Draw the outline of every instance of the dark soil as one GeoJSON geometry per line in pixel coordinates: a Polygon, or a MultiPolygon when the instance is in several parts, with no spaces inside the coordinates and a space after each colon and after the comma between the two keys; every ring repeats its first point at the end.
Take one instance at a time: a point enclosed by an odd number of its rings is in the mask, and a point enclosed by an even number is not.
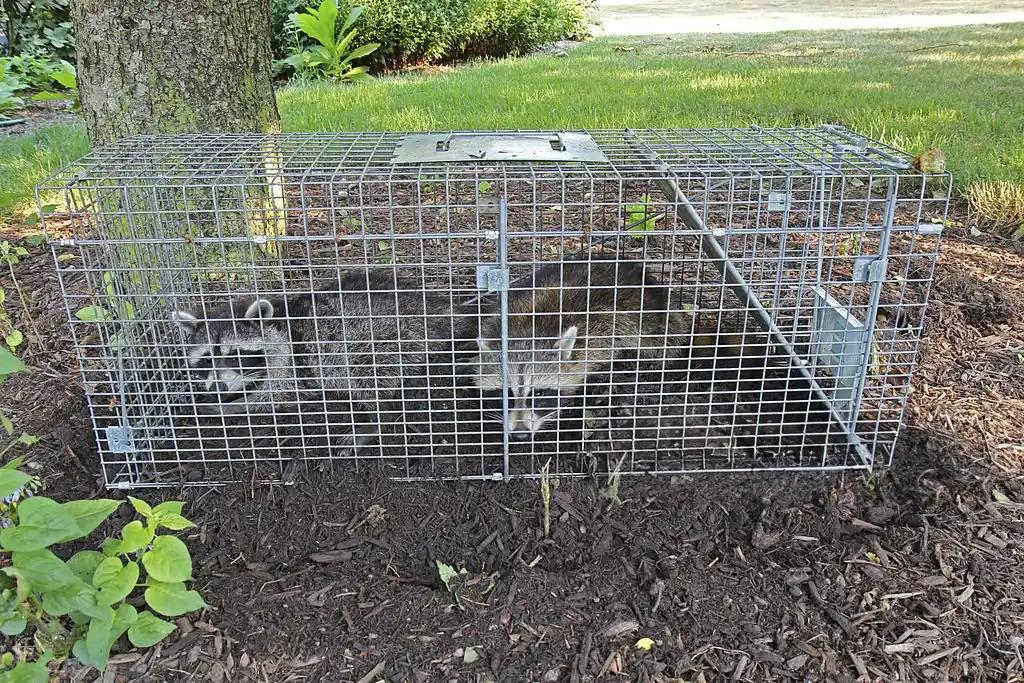
{"type": "MultiPolygon", "coordinates": [[[[614,499],[606,481],[559,479],[552,499],[550,538],[544,538],[538,483],[395,483],[370,475],[357,482],[309,471],[293,486],[164,489],[142,492],[148,500],[183,499],[198,528],[185,535],[195,557],[195,578],[211,609],[179,622],[180,630],[152,651],[117,653],[103,681],[792,681],[1024,681],[1024,296],[1024,248],[952,235],[943,245],[920,363],[894,465],[869,477],[804,473],[623,478],[614,499]],[[465,571],[451,593],[439,582],[436,561],[465,571]],[[649,651],[635,647],[642,637],[654,640],[649,651]]],[[[61,499],[123,493],[101,491],[94,443],[50,254],[37,248],[17,271],[41,339],[26,355],[38,372],[9,378],[3,404],[19,427],[44,438],[26,454],[45,479],[46,494],[61,499]]],[[[11,314],[28,331],[8,275],[0,278],[11,314]]],[[[94,680],[68,664],[61,680],[94,680]]]]}

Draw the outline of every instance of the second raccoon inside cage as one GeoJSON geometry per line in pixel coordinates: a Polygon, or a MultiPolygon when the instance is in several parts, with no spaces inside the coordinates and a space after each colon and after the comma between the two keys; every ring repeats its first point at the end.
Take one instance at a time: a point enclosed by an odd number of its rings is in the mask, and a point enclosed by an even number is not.
{"type": "MultiPolygon", "coordinates": [[[[426,289],[424,281],[397,275],[393,269],[356,270],[309,294],[237,300],[202,319],[181,310],[172,315],[186,334],[187,356],[196,398],[205,412],[259,418],[291,405],[296,415],[323,413],[326,447],[367,446],[376,439],[380,448],[453,447],[453,442],[499,455],[503,426],[515,441],[556,448],[564,455],[584,450],[586,428],[602,430],[621,447],[682,448],[686,442],[727,449],[736,442],[725,430],[716,435],[710,416],[687,410],[683,397],[724,387],[736,398],[755,389],[763,394],[767,368],[773,360],[764,335],[742,334],[699,324],[673,301],[669,290],[644,263],[613,260],[613,254],[593,254],[585,260],[567,260],[539,265],[509,292],[504,364],[500,305],[494,299],[478,308],[453,304],[450,296],[426,289]]],[[[516,443],[513,452],[530,448],[530,444],[516,443]]]]}

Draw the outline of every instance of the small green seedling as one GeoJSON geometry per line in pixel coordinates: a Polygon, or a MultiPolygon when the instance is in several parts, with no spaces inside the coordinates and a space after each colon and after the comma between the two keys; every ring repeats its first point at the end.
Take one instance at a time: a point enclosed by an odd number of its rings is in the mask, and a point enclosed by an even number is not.
{"type": "Polygon", "coordinates": [[[395,259],[393,249],[394,245],[386,240],[379,240],[377,244],[379,255],[377,259],[378,263],[389,264],[395,264],[395,259]]]}
{"type": "Polygon", "coordinates": [[[638,203],[634,203],[626,205],[626,218],[627,230],[632,233],[639,233],[642,238],[642,233],[653,232],[656,228],[656,223],[659,216],[652,205],[653,201],[651,195],[647,194],[642,194],[638,203]]]}
{"type": "Polygon", "coordinates": [[[616,504],[622,504],[619,495],[619,489],[621,482],[621,469],[625,458],[624,454],[618,461],[612,471],[608,473],[604,487],[600,491],[601,496],[609,501],[609,510],[616,504]]]}
{"type": "Polygon", "coordinates": [[[440,580],[449,592],[453,594],[464,576],[468,574],[467,570],[463,567],[460,571],[456,571],[453,566],[449,565],[438,560],[435,560],[440,580]]]}
{"type": "MultiPolygon", "coordinates": [[[[51,204],[49,205],[45,205],[41,207],[41,212],[34,212],[28,215],[24,220],[24,225],[31,227],[39,224],[41,220],[41,216],[44,217],[52,215],[56,210],[56,206],[51,204]]],[[[28,242],[28,238],[26,238],[26,242],[28,242]]]]}
{"type": "Polygon", "coordinates": [[[433,194],[437,188],[433,181],[434,179],[431,175],[425,174],[419,174],[416,179],[420,181],[419,185],[422,192],[426,194],[433,194]]]}

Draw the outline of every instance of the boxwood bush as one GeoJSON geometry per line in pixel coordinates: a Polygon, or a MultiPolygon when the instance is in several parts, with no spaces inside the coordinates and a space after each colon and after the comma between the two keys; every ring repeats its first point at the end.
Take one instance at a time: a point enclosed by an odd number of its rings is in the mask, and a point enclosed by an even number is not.
{"type": "MultiPolygon", "coordinates": [[[[471,57],[521,55],[545,43],[563,39],[582,39],[589,36],[589,13],[595,0],[356,0],[339,0],[342,16],[353,3],[365,5],[366,9],[356,27],[359,32],[358,43],[378,42],[382,46],[369,59],[376,68],[397,69],[412,65],[471,57]]],[[[301,37],[288,30],[288,15],[307,6],[304,0],[272,0],[274,44],[277,59],[287,56],[294,46],[304,47],[301,37]]]]}

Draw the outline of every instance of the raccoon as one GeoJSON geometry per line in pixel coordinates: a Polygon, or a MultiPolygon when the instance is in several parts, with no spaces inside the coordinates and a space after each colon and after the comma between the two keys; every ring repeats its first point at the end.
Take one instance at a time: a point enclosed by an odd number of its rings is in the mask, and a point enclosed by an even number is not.
{"type": "Polygon", "coordinates": [[[171,317],[185,335],[186,358],[198,403],[219,414],[270,413],[289,405],[310,413],[329,411],[337,422],[347,413],[351,423],[404,423],[415,432],[429,422],[430,399],[442,400],[450,394],[454,375],[453,344],[458,328],[449,297],[425,289],[421,281],[400,277],[391,268],[349,272],[327,287],[288,297],[252,297],[235,300],[212,312],[205,320],[189,311],[174,311],[171,317]]]}
{"type": "MultiPolygon", "coordinates": [[[[643,264],[596,259],[592,260],[556,262],[538,267],[527,280],[527,285],[508,294],[507,351],[508,431],[514,438],[530,438],[568,409],[577,409],[595,377],[610,375],[622,381],[640,368],[663,370],[684,355],[684,347],[691,342],[693,323],[691,316],[670,308],[669,290],[643,264]]],[[[502,391],[500,311],[494,303],[481,315],[477,344],[479,352],[473,381],[482,391],[502,391]]]]}

